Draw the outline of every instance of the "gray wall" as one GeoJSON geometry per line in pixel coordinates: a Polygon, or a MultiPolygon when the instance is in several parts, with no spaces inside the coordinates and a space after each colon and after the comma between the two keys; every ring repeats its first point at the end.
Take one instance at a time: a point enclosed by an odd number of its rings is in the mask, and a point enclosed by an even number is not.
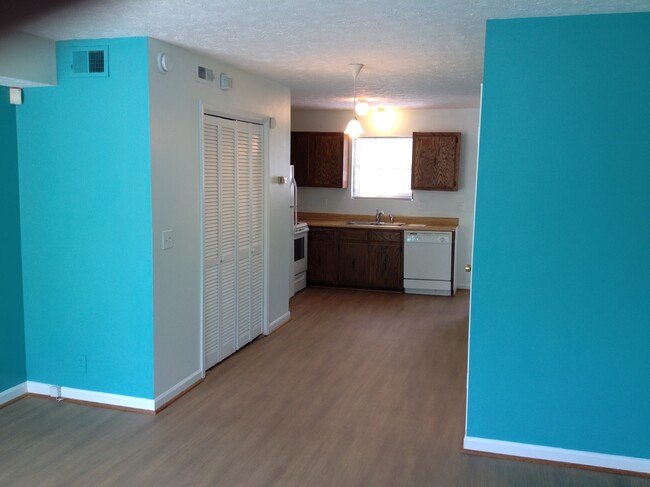
{"type": "Polygon", "coordinates": [[[152,197],[153,225],[155,354],[155,393],[156,397],[200,370],[201,344],[200,302],[201,282],[201,210],[200,206],[201,178],[200,154],[202,109],[265,122],[267,130],[267,147],[265,197],[268,217],[266,228],[267,245],[268,319],[270,323],[288,318],[290,251],[289,186],[276,184],[277,176],[289,176],[290,94],[288,88],[271,81],[243,72],[211,58],[150,38],[149,51],[152,197]],[[196,79],[195,74],[198,63],[214,70],[218,83],[210,84],[196,79]],[[162,51],[168,53],[174,61],[173,69],[163,75],[157,68],[157,55],[162,51]],[[175,236],[174,248],[162,251],[161,232],[172,228],[175,236]],[[229,91],[220,90],[217,79],[222,71],[234,79],[234,88],[229,91]],[[268,130],[270,116],[275,118],[277,126],[268,130]]]}
{"type": "Polygon", "coordinates": [[[22,87],[45,86],[57,84],[55,45],[54,41],[18,31],[11,31],[0,34],[0,85],[22,87]]]}

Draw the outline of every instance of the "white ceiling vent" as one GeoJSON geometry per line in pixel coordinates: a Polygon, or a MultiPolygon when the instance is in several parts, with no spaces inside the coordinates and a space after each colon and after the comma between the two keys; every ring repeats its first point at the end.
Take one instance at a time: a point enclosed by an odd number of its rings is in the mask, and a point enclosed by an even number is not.
{"type": "Polygon", "coordinates": [[[108,66],[108,46],[95,46],[93,47],[75,47],[71,49],[71,66],[72,76],[83,77],[108,77],[109,73],[108,66]]]}
{"type": "Polygon", "coordinates": [[[212,69],[204,67],[199,65],[197,68],[197,78],[202,81],[210,83],[214,82],[215,77],[214,72],[212,69]]]}

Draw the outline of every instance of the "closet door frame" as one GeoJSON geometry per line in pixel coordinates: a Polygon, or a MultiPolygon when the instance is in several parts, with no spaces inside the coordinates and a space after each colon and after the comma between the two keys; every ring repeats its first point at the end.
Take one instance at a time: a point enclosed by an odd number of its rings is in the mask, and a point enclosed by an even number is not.
{"type": "Polygon", "coordinates": [[[262,187],[263,215],[263,319],[262,335],[269,335],[268,304],[269,260],[269,221],[268,186],[270,178],[269,173],[269,135],[271,118],[262,114],[243,111],[235,112],[225,112],[208,103],[200,101],[198,117],[199,137],[199,159],[200,191],[199,199],[200,223],[200,246],[199,257],[200,261],[199,286],[200,291],[199,308],[200,325],[199,342],[200,366],[203,378],[205,377],[204,328],[204,202],[204,119],[206,115],[262,125],[263,164],[262,187]]]}

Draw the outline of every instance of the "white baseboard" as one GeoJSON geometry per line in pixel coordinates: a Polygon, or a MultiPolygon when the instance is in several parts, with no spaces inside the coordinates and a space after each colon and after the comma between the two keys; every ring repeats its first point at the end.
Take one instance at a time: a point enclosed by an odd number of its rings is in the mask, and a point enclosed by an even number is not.
{"type": "MultiPolygon", "coordinates": [[[[62,399],[70,399],[103,405],[114,406],[153,412],[160,408],[190,387],[202,378],[202,374],[199,369],[178,383],[154,399],[155,400],[93,391],[84,390],[61,386],[60,391],[62,399]]],[[[17,393],[14,397],[18,397],[22,394],[29,393],[50,396],[50,392],[53,385],[43,383],[28,381],[23,386],[22,393],[17,393]]],[[[6,393],[21,386],[16,387],[4,392],[6,393]]]]}
{"type": "Polygon", "coordinates": [[[0,406],[20,397],[28,393],[27,382],[22,383],[17,385],[6,390],[0,392],[0,406]]]}
{"type": "Polygon", "coordinates": [[[273,331],[281,326],[287,322],[291,319],[291,315],[289,311],[277,319],[270,323],[269,328],[267,335],[268,334],[272,333],[273,331]]]}
{"type": "Polygon", "coordinates": [[[588,466],[592,467],[650,474],[650,459],[614,455],[550,447],[465,436],[463,446],[465,450],[526,458],[588,466]]]}
{"type": "Polygon", "coordinates": [[[201,370],[197,370],[189,376],[155,398],[155,409],[157,410],[176,397],[197,382],[202,379],[203,375],[201,370]]]}
{"type": "MultiPolygon", "coordinates": [[[[100,392],[83,390],[61,386],[61,397],[65,399],[70,399],[103,405],[137,409],[149,412],[155,411],[155,400],[100,392]]],[[[31,381],[27,381],[27,392],[30,393],[49,396],[52,385],[31,381]]]]}

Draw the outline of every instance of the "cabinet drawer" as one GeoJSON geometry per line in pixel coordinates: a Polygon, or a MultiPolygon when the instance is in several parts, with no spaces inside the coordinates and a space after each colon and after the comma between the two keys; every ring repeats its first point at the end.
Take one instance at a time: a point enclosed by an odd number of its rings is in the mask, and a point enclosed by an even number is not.
{"type": "Polygon", "coordinates": [[[311,226],[309,230],[309,241],[317,241],[330,242],[334,243],[336,240],[336,230],[332,228],[322,227],[315,227],[311,226]]]}
{"type": "Polygon", "coordinates": [[[403,238],[403,232],[399,231],[383,230],[370,230],[370,240],[374,242],[392,242],[401,243],[403,238]]]}
{"type": "Polygon", "coordinates": [[[355,229],[345,228],[340,230],[339,236],[341,240],[364,241],[368,241],[368,230],[362,229],[355,229]]]}

